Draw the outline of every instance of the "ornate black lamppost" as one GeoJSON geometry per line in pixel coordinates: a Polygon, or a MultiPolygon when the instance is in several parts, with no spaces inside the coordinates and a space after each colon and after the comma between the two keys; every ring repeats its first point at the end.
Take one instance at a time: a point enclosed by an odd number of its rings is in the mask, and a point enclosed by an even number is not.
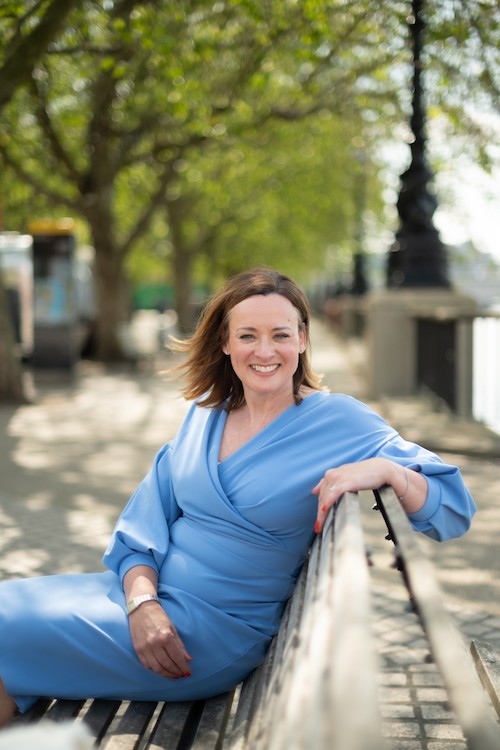
{"type": "Polygon", "coordinates": [[[450,282],[448,276],[446,248],[440,239],[439,234],[433,223],[433,215],[437,207],[437,198],[429,188],[433,174],[427,162],[425,151],[426,142],[425,131],[425,109],[423,104],[422,71],[421,60],[422,40],[425,24],[422,17],[424,0],[412,0],[412,14],[408,22],[412,40],[413,56],[413,83],[412,112],[410,123],[414,138],[411,144],[411,162],[409,168],[401,176],[401,187],[397,205],[400,221],[400,226],[396,234],[394,243],[389,253],[387,272],[387,282],[389,287],[426,287],[450,287],[450,282]]]}

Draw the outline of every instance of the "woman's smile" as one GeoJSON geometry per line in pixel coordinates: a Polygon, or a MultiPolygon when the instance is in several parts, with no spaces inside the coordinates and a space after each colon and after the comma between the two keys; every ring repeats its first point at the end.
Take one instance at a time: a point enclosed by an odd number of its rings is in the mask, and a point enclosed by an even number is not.
{"type": "Polygon", "coordinates": [[[277,370],[280,366],[279,364],[267,365],[261,365],[253,364],[255,365],[250,365],[251,369],[255,370],[256,372],[267,373],[273,372],[277,370]]]}

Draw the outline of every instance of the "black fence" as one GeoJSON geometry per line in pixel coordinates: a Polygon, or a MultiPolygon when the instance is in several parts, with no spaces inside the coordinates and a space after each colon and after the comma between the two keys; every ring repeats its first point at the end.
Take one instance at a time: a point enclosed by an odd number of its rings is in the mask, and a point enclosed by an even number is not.
{"type": "Polygon", "coordinates": [[[440,321],[435,319],[419,318],[417,322],[417,383],[419,388],[425,387],[438,396],[454,411],[458,409],[457,396],[457,320],[440,321]]]}

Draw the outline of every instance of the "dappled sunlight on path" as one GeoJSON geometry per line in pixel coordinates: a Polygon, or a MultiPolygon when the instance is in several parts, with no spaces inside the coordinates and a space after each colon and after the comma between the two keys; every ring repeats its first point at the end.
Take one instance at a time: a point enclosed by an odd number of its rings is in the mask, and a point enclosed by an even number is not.
{"type": "Polygon", "coordinates": [[[97,569],[117,516],[135,487],[148,469],[156,451],[173,436],[186,408],[175,386],[157,372],[108,372],[84,362],[73,383],[53,388],[45,383],[36,403],[14,409],[0,408],[1,425],[4,432],[3,447],[0,457],[0,577],[97,569]]]}

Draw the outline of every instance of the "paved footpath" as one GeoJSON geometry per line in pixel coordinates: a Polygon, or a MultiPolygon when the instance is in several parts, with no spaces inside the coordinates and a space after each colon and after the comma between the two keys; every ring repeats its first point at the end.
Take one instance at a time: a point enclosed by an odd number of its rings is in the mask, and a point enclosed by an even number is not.
{"type": "MultiPolygon", "coordinates": [[[[34,404],[18,407],[0,406],[0,579],[60,572],[82,572],[102,569],[101,556],[121,508],[148,468],[157,448],[173,436],[186,407],[178,392],[177,384],[161,373],[172,363],[169,355],[154,353],[141,369],[126,368],[110,371],[95,363],[81,362],[72,377],[50,373],[36,375],[34,404]]],[[[444,459],[459,464],[480,509],[470,532],[459,540],[439,544],[423,540],[436,564],[446,604],[465,639],[480,637],[500,645],[500,566],[497,541],[500,537],[500,437],[473,423],[438,411],[424,398],[371,401],[366,398],[363,346],[340,341],[332,330],[316,321],[312,333],[315,370],[323,373],[329,388],[362,398],[390,420],[404,435],[438,451],[444,459]]],[[[381,524],[367,496],[366,508],[368,529],[374,562],[376,629],[380,652],[380,674],[384,728],[391,750],[459,750],[466,747],[459,730],[444,703],[444,692],[433,667],[425,663],[424,645],[417,640],[414,616],[404,608],[396,572],[390,568],[390,547],[383,539],[381,524]]]]}

